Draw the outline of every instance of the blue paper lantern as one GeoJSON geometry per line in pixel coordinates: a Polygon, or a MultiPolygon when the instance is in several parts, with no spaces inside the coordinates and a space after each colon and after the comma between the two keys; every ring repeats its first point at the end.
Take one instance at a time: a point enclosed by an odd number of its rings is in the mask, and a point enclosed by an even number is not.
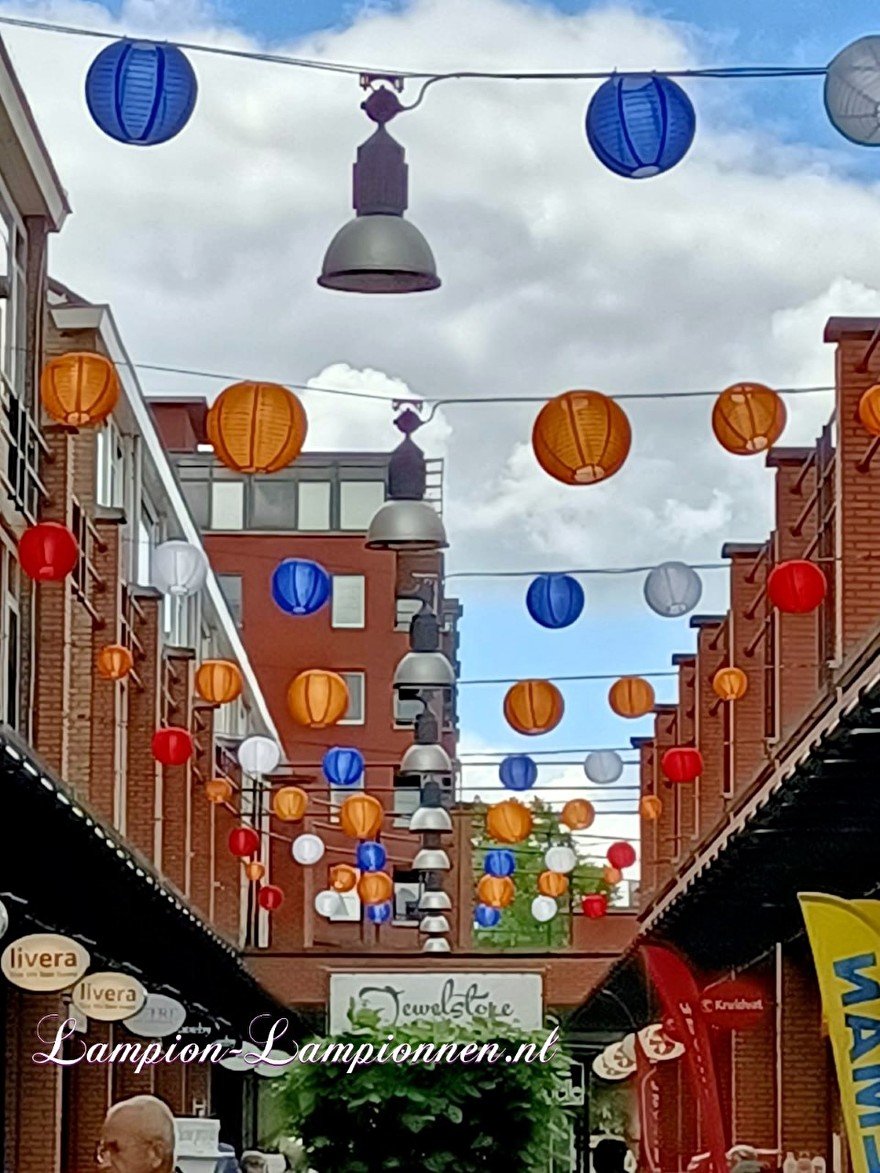
{"type": "Polygon", "coordinates": [[[376,872],[382,870],[387,860],[387,852],[381,844],[375,841],[365,841],[358,844],[356,855],[356,863],[358,868],[365,872],[376,872]]]}
{"type": "Polygon", "coordinates": [[[580,583],[569,575],[556,573],[538,575],[532,582],[527,590],[526,603],[530,615],[535,621],[546,628],[555,629],[568,627],[580,617],[584,606],[585,598],[584,591],[580,583]]]}
{"type": "Polygon", "coordinates": [[[486,854],[484,862],[484,870],[486,874],[498,877],[506,877],[514,874],[516,865],[515,855],[508,849],[490,849],[486,854]]]}
{"type": "Polygon", "coordinates": [[[340,786],[353,786],[357,784],[363,775],[365,767],[365,759],[358,749],[346,747],[334,747],[327,751],[322,760],[322,770],[327,781],[333,785],[340,786]]]}
{"type": "Polygon", "coordinates": [[[537,764],[528,756],[519,754],[506,757],[501,763],[499,769],[500,780],[506,788],[515,791],[524,791],[529,789],[537,782],[538,772],[537,764]]]}
{"type": "Polygon", "coordinates": [[[133,145],[156,145],[170,140],[184,128],[194,109],[198,87],[194,70],[185,55],[174,45],[124,39],[111,44],[100,52],[89,69],[85,85],[86,102],[93,119],[104,132],[118,141],[133,145]]]}
{"type": "Polygon", "coordinates": [[[380,904],[366,905],[366,915],[368,920],[376,924],[381,924],[386,923],[392,918],[393,908],[391,901],[387,901],[380,904]]]}
{"type": "Polygon", "coordinates": [[[603,83],[591,99],[586,116],[586,132],[590,145],[601,162],[618,175],[633,179],[654,176],[669,170],[682,160],[693,142],[696,123],[694,108],[686,92],[672,80],[661,75],[642,76],[615,75],[603,83]]]}
{"type": "Polygon", "coordinates": [[[283,612],[296,616],[311,615],[327,604],[331,591],[331,577],[321,565],[309,560],[290,558],[281,562],[273,572],[271,586],[273,600],[283,612]]]}
{"type": "Polygon", "coordinates": [[[476,907],[475,914],[475,921],[477,925],[482,928],[494,928],[500,923],[501,917],[501,910],[484,904],[480,904],[476,907]]]}

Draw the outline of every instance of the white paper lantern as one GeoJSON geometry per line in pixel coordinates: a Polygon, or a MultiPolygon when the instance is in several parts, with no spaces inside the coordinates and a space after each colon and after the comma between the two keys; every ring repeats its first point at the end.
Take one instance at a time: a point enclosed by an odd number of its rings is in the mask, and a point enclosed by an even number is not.
{"type": "Polygon", "coordinates": [[[281,751],[276,741],[264,736],[256,735],[244,739],[238,749],[238,760],[243,770],[248,774],[268,774],[276,769],[281,759],[281,751]]]}
{"type": "Polygon", "coordinates": [[[551,897],[543,895],[538,895],[533,900],[531,906],[531,910],[533,918],[540,923],[545,923],[550,921],[556,916],[558,909],[556,900],[551,897]]]}
{"type": "Polygon", "coordinates": [[[178,597],[187,596],[193,594],[203,587],[207,579],[208,563],[204,551],[191,543],[181,540],[170,540],[158,546],[152,553],[151,564],[153,585],[166,594],[178,597]]]}
{"type": "Polygon", "coordinates": [[[623,761],[619,754],[611,750],[603,750],[589,753],[584,761],[584,770],[588,779],[596,785],[609,785],[615,783],[623,774],[623,761]]]}
{"type": "Polygon", "coordinates": [[[544,860],[547,870],[558,873],[567,874],[573,871],[578,861],[576,853],[568,846],[553,846],[546,851],[544,860]]]}
{"type": "Polygon", "coordinates": [[[847,139],[861,145],[880,145],[880,36],[870,35],[859,39],[839,52],[829,65],[826,74],[824,97],[826,111],[833,126],[847,139]]]}
{"type": "Polygon", "coordinates": [[[681,562],[672,561],[661,564],[650,571],[644,585],[644,596],[650,609],[662,617],[673,618],[682,616],[693,610],[699,602],[702,594],[702,583],[698,574],[689,566],[681,562]]]}
{"type": "Polygon", "coordinates": [[[325,852],[324,842],[316,835],[307,833],[299,836],[293,840],[291,847],[291,853],[295,861],[304,866],[310,866],[320,861],[325,852]]]}
{"type": "Polygon", "coordinates": [[[328,918],[346,910],[343,902],[339,893],[331,889],[320,891],[315,898],[314,903],[315,910],[320,916],[328,918]]]}

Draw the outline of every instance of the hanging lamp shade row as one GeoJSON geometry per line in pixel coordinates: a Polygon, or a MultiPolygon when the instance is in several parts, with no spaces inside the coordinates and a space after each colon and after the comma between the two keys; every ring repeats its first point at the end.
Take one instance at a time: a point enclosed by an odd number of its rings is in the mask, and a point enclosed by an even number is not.
{"type": "Polygon", "coordinates": [[[639,804],[639,812],[642,818],[648,821],[656,821],[661,817],[663,809],[663,802],[658,796],[652,795],[646,795],[641,798],[639,804]]]}
{"type": "Polygon", "coordinates": [[[378,905],[390,900],[393,896],[394,888],[392,879],[387,873],[380,871],[372,871],[363,873],[357,884],[358,895],[365,905],[378,905]]]}
{"type": "Polygon", "coordinates": [[[238,857],[243,858],[253,855],[259,850],[260,842],[259,836],[253,828],[245,826],[241,826],[231,829],[229,836],[228,843],[231,853],[238,857]]]}
{"type": "Polygon", "coordinates": [[[487,929],[496,927],[501,921],[501,910],[485,904],[478,904],[475,910],[475,914],[474,918],[477,927],[487,929]]]}
{"type": "Polygon", "coordinates": [[[171,726],[159,729],[154,733],[151,742],[151,750],[154,758],[164,766],[177,766],[185,764],[192,756],[194,752],[194,744],[192,736],[186,728],[171,726]]]}
{"type": "Polygon", "coordinates": [[[295,616],[304,616],[314,614],[326,605],[331,595],[331,577],[325,568],[314,561],[295,558],[289,558],[282,561],[274,570],[271,582],[271,591],[274,602],[285,613],[295,616]]]}
{"type": "Polygon", "coordinates": [[[558,872],[547,870],[539,875],[537,883],[539,894],[556,899],[568,892],[569,882],[567,875],[558,872]]]}
{"type": "Polygon", "coordinates": [[[218,777],[207,780],[204,787],[205,795],[209,802],[217,804],[227,803],[232,799],[234,792],[234,788],[232,784],[228,779],[221,777],[218,777]]]}
{"type": "Polygon", "coordinates": [[[568,485],[592,484],[608,478],[621,468],[627,457],[631,444],[631,430],[627,415],[615,401],[596,391],[578,390],[566,392],[544,404],[535,421],[532,437],[533,450],[540,466],[552,477],[568,485]]]}
{"type": "Polygon", "coordinates": [[[156,145],[170,140],[184,128],[194,109],[198,88],[194,70],[183,52],[174,45],[124,39],[105,47],[94,59],[86,77],[85,90],[87,106],[96,124],[109,136],[128,145],[156,145]]]}
{"type": "Polygon", "coordinates": [[[699,602],[702,594],[702,582],[696,571],[691,567],[679,561],[669,561],[656,566],[649,572],[644,585],[644,596],[648,605],[653,612],[665,618],[675,618],[685,615],[694,609],[699,602]]]}
{"type": "Polygon", "coordinates": [[[102,678],[115,681],[124,679],[133,668],[134,663],[131,651],[123,645],[117,644],[110,644],[100,649],[96,657],[96,665],[98,673],[102,678]]]}
{"type": "Polygon", "coordinates": [[[343,893],[353,890],[357,884],[358,872],[354,867],[346,864],[338,864],[330,868],[329,875],[329,882],[330,888],[337,892],[343,893]]]}
{"type": "Polygon", "coordinates": [[[824,101],[827,114],[832,124],[844,137],[857,144],[872,146],[880,145],[880,36],[870,35],[856,40],[838,53],[827,67],[824,90],[824,101]]]}
{"type": "Polygon", "coordinates": [[[712,681],[713,692],[723,701],[734,701],[742,698],[748,690],[748,677],[743,670],[735,666],[727,666],[719,669],[714,675],[712,681]]]}
{"type": "Polygon", "coordinates": [[[254,735],[243,740],[238,748],[237,754],[239,763],[244,772],[251,775],[264,774],[270,774],[277,768],[281,759],[281,751],[279,745],[274,739],[260,735],[254,735]]]}
{"type": "Polygon", "coordinates": [[[566,802],[561,813],[560,822],[571,830],[584,830],[589,828],[595,820],[595,810],[592,804],[584,799],[573,799],[566,802]]]}
{"type": "Polygon", "coordinates": [[[516,865],[514,853],[505,849],[490,849],[486,854],[484,861],[484,870],[486,874],[498,877],[510,876],[514,874],[516,865]]]}
{"type": "Polygon", "coordinates": [[[661,75],[624,75],[608,78],[593,95],[586,113],[586,131],[588,142],[599,160],[617,175],[631,179],[651,177],[668,171],[682,160],[690,148],[695,135],[696,119],[694,108],[686,92],[673,80],[661,75]]]}
{"type": "Polygon", "coordinates": [[[349,705],[349,692],[344,680],[338,673],[319,669],[310,669],[297,675],[289,686],[287,696],[288,709],[295,723],[313,729],[323,729],[335,724],[344,717],[349,705]]]}
{"type": "Polygon", "coordinates": [[[120,388],[115,365],[102,355],[89,352],[70,352],[49,360],[42,369],[40,381],[40,392],[42,404],[48,415],[59,423],[76,428],[103,423],[118,403],[120,388]]]}
{"type": "Polygon", "coordinates": [[[267,474],[277,472],[289,466],[300,453],[307,434],[307,420],[304,408],[295,394],[279,384],[255,382],[239,382],[228,387],[219,395],[206,415],[206,432],[217,458],[227,467],[237,472],[248,474],[267,474]]]}
{"type": "Polygon", "coordinates": [[[509,906],[515,897],[515,887],[513,881],[508,877],[498,877],[485,874],[479,881],[477,887],[477,896],[480,903],[499,909],[509,906]]]}
{"type": "Polygon", "coordinates": [[[184,540],[172,539],[161,544],[153,550],[151,558],[152,583],[163,593],[176,597],[184,597],[194,594],[204,586],[207,580],[208,564],[204,550],[184,540]]]}
{"type": "Polygon", "coordinates": [[[359,840],[373,840],[381,829],[384,812],[382,804],[372,795],[361,794],[348,797],[341,805],[339,815],[341,828],[346,835],[359,840]]]}
{"type": "Polygon", "coordinates": [[[874,436],[880,436],[880,384],[875,384],[864,392],[860,398],[858,406],[858,419],[867,432],[874,436]]]}
{"type": "Polygon", "coordinates": [[[518,732],[525,735],[533,736],[545,733],[556,727],[561,720],[564,712],[564,701],[559,689],[547,680],[524,680],[512,685],[505,696],[503,708],[505,717],[509,725],[518,732]]]}
{"type": "Polygon", "coordinates": [[[580,583],[573,577],[566,574],[553,573],[540,575],[531,582],[527,592],[526,605],[532,618],[542,626],[551,629],[558,629],[570,626],[579,618],[583,610],[585,599],[584,591],[580,583]]]}
{"type": "Polygon", "coordinates": [[[284,822],[300,822],[308,809],[308,796],[302,788],[294,786],[283,786],[272,794],[272,811],[276,818],[284,822]]]}
{"type": "Polygon", "coordinates": [[[363,755],[356,748],[340,747],[333,747],[326,752],[322,760],[322,770],[327,781],[333,785],[340,786],[352,786],[357,784],[363,775],[365,767],[365,761],[363,755]]]}
{"type": "Polygon", "coordinates": [[[505,788],[515,791],[524,791],[530,789],[538,779],[538,768],[533,759],[526,755],[510,755],[501,762],[499,768],[499,777],[505,788]]]}
{"type": "Polygon", "coordinates": [[[73,532],[66,526],[58,522],[46,521],[34,525],[25,530],[18,542],[18,560],[25,573],[36,582],[60,581],[73,571],[79,558],[79,547],[73,532]]]}
{"type": "Polygon", "coordinates": [[[767,591],[770,602],[782,612],[796,614],[806,614],[818,608],[825,599],[828,588],[828,581],[822,569],[813,563],[805,560],[791,560],[778,564],[770,573],[767,580],[767,591]]]}
{"type": "Polygon", "coordinates": [[[731,454],[748,456],[768,451],[779,439],[786,425],[787,414],[783,399],[766,385],[745,382],[733,385],[722,392],[715,401],[712,414],[712,428],[718,442],[731,454]]]}
{"type": "Polygon", "coordinates": [[[206,660],[197,670],[195,678],[195,688],[200,697],[212,704],[218,705],[232,702],[241,695],[243,687],[243,678],[240,670],[234,662],[226,660],[206,660]]]}
{"type": "Polygon", "coordinates": [[[531,811],[519,802],[511,799],[503,801],[490,807],[486,816],[486,828],[488,836],[497,842],[511,844],[519,843],[528,837],[532,830],[533,818],[531,811]]]}
{"type": "Polygon", "coordinates": [[[655,704],[655,694],[652,685],[641,677],[626,676],[616,680],[609,690],[609,705],[618,716],[632,719],[641,717],[651,712],[655,704]]]}

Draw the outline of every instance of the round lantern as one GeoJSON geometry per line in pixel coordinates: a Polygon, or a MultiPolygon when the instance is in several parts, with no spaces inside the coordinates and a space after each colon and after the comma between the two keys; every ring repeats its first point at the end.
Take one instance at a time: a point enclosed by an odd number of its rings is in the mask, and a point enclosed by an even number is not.
{"type": "Polygon", "coordinates": [[[867,432],[875,436],[880,436],[880,384],[876,384],[863,393],[860,399],[858,407],[858,419],[867,432]]]}
{"type": "Polygon", "coordinates": [[[111,138],[129,145],[157,145],[172,139],[184,128],[194,109],[198,88],[195,73],[186,56],[173,44],[124,39],[105,47],[93,61],[86,78],[85,93],[88,108],[95,122],[111,138]]]}
{"type": "Polygon", "coordinates": [[[480,904],[476,906],[475,915],[475,922],[478,927],[487,929],[496,927],[501,922],[501,910],[484,904],[480,904]]]}
{"type": "Polygon", "coordinates": [[[546,923],[553,919],[557,914],[558,908],[556,900],[546,895],[539,895],[532,900],[531,907],[531,913],[534,919],[540,923],[546,923]]]}
{"type": "Polygon", "coordinates": [[[259,889],[257,898],[260,907],[270,912],[278,909],[283,902],[284,896],[283,890],[279,887],[271,884],[264,884],[259,889]]]}
{"type": "Polygon", "coordinates": [[[51,359],[43,368],[40,380],[41,400],[46,411],[54,420],[71,427],[101,424],[113,410],[118,400],[120,388],[117,373],[113,363],[100,354],[85,352],[71,352],[51,359]]]}
{"type": "Polygon", "coordinates": [[[331,889],[319,892],[314,899],[314,906],[317,913],[322,917],[329,918],[346,910],[338,892],[331,889]]]}
{"type": "Polygon", "coordinates": [[[207,435],[218,460],[233,471],[248,474],[275,473],[290,465],[300,453],[307,433],[307,418],[300,400],[287,388],[277,384],[245,381],[233,384],[222,391],[208,412],[206,420],[207,435]]]}
{"type": "Polygon", "coordinates": [[[349,705],[348,689],[342,677],[335,672],[313,669],[301,673],[291,682],[287,694],[288,710],[296,723],[311,729],[322,729],[335,724],[345,715],[349,705]]]}
{"type": "Polygon", "coordinates": [[[538,463],[549,475],[566,484],[579,485],[595,483],[606,479],[618,471],[626,460],[631,444],[631,431],[628,419],[622,408],[613,400],[597,391],[568,391],[547,402],[538,414],[533,428],[532,445],[538,463]]]}
{"type": "Polygon", "coordinates": [[[501,763],[499,769],[500,780],[506,788],[515,791],[524,791],[529,789],[537,782],[538,770],[536,763],[526,755],[512,755],[505,758],[501,763]]]}
{"type": "Polygon", "coordinates": [[[192,737],[189,731],[183,728],[171,726],[157,730],[151,740],[151,751],[155,759],[165,766],[177,766],[182,765],[188,761],[194,752],[194,745],[192,737]]]}
{"type": "Polygon", "coordinates": [[[368,920],[376,924],[383,924],[388,922],[392,919],[393,913],[393,905],[389,900],[388,902],[377,904],[368,904],[366,907],[366,915],[368,920]]]}
{"type": "Polygon", "coordinates": [[[96,658],[96,664],[98,673],[102,678],[115,681],[124,679],[132,669],[134,661],[131,651],[123,645],[111,644],[101,648],[96,658]]]}
{"type": "Polygon", "coordinates": [[[251,775],[270,774],[276,769],[281,759],[281,752],[277,742],[270,738],[259,735],[255,735],[243,740],[238,748],[237,754],[239,763],[244,772],[251,775]]]}
{"type": "Polygon", "coordinates": [[[610,865],[606,865],[603,869],[603,878],[606,884],[613,887],[620,883],[622,879],[622,874],[621,870],[610,865]]]}
{"type": "Polygon", "coordinates": [[[272,794],[272,812],[280,820],[284,822],[297,822],[303,819],[308,807],[308,796],[304,790],[295,786],[284,786],[272,794]]]}
{"type": "Polygon", "coordinates": [[[569,882],[567,875],[551,870],[541,872],[538,878],[537,885],[540,894],[547,897],[557,898],[568,892],[569,882]]]}
{"type": "Polygon", "coordinates": [[[610,706],[617,715],[626,718],[639,718],[651,712],[655,704],[655,691],[649,682],[639,677],[622,677],[611,686],[608,697],[610,706]]]}
{"type": "Polygon", "coordinates": [[[565,846],[553,846],[546,851],[544,857],[545,866],[549,871],[567,874],[573,870],[577,864],[577,856],[572,848],[565,846]]]}
{"type": "Polygon", "coordinates": [[[240,670],[234,662],[226,660],[207,660],[201,664],[195,675],[195,688],[201,698],[212,704],[218,705],[232,702],[241,694],[243,687],[243,678],[240,670]]]}
{"type": "Polygon", "coordinates": [[[514,853],[505,849],[490,849],[486,854],[484,862],[484,873],[497,877],[506,877],[514,874],[516,865],[514,853]]]}
{"type": "Polygon", "coordinates": [[[592,804],[584,799],[573,799],[566,802],[561,813],[560,822],[570,829],[575,831],[588,829],[593,823],[595,819],[595,810],[592,804]]]}
{"type": "Polygon", "coordinates": [[[381,871],[363,873],[357,884],[358,895],[365,905],[375,905],[384,903],[392,898],[394,890],[392,878],[386,873],[381,871]]]}
{"type": "Polygon", "coordinates": [[[204,787],[205,795],[209,802],[216,804],[226,803],[230,801],[234,793],[234,788],[231,782],[227,778],[218,777],[210,779],[206,782],[204,787]]]}
{"type": "Polygon", "coordinates": [[[560,691],[551,682],[544,680],[524,680],[513,685],[508,691],[504,700],[504,714],[507,721],[513,729],[520,733],[531,736],[548,732],[558,725],[564,713],[564,702],[560,691]]]}
{"type": "Polygon", "coordinates": [[[329,600],[331,592],[331,576],[321,565],[309,560],[290,558],[281,562],[274,570],[271,582],[272,597],[277,606],[285,613],[296,616],[310,615],[320,610],[329,600]]]}
{"type": "Polygon", "coordinates": [[[24,532],[18,543],[18,558],[24,572],[36,582],[59,581],[65,578],[76,566],[79,555],[79,547],[72,531],[58,522],[46,521],[32,526],[24,532]]]}
{"type": "Polygon", "coordinates": [[[661,768],[665,776],[673,783],[684,784],[694,782],[701,775],[703,768],[703,760],[700,751],[693,747],[673,747],[666,750],[661,757],[661,768]]]}
{"type": "Polygon", "coordinates": [[[770,573],[767,580],[767,591],[770,602],[782,612],[798,614],[808,613],[816,609],[825,599],[828,586],[826,576],[818,566],[811,562],[803,560],[792,560],[778,564],[770,573]]]}
{"type": "Polygon", "coordinates": [[[859,145],[880,145],[880,36],[868,35],[855,41],[838,53],[827,67],[824,90],[825,109],[832,124],[845,138],[859,145]]]}
{"type": "Polygon", "coordinates": [[[601,893],[592,893],[584,896],[582,900],[582,912],[590,919],[602,919],[607,913],[608,902],[606,896],[601,893]]]}
{"type": "Polygon", "coordinates": [[[521,842],[530,834],[533,824],[533,816],[527,808],[515,800],[505,800],[489,808],[486,817],[486,830],[489,837],[498,842],[512,844],[521,842]]]}
{"type": "Polygon", "coordinates": [[[380,872],[385,866],[387,859],[387,852],[382,844],[372,840],[359,843],[356,852],[356,865],[362,872],[380,872]]]}
{"type": "Polygon", "coordinates": [[[644,596],[649,607],[658,615],[668,618],[676,618],[684,615],[693,610],[699,602],[702,594],[702,582],[695,570],[682,562],[671,561],[662,563],[649,572],[644,585],[644,596]]]}
{"type": "Polygon", "coordinates": [[[384,812],[382,805],[375,797],[364,794],[350,796],[342,804],[339,811],[340,825],[344,833],[358,840],[373,840],[381,828],[384,812]]]}
{"type": "Polygon", "coordinates": [[[586,112],[586,131],[588,142],[601,163],[617,175],[631,179],[651,177],[668,171],[682,160],[690,148],[695,135],[696,119],[694,108],[686,92],[674,81],[662,75],[624,75],[608,78],[593,95],[586,112]]]}
{"type": "Polygon", "coordinates": [[[629,842],[616,842],[609,847],[606,858],[611,865],[621,871],[633,865],[637,859],[635,850],[629,842]]]}
{"type": "Polygon", "coordinates": [[[296,862],[304,866],[311,866],[319,862],[325,852],[325,843],[316,835],[308,833],[300,835],[291,843],[291,855],[296,862]]]}
{"type": "Polygon", "coordinates": [[[245,874],[249,882],[259,882],[264,877],[266,869],[264,864],[259,861],[248,861],[245,865],[245,874]]]}
{"type": "Polygon", "coordinates": [[[345,864],[334,865],[330,870],[329,876],[330,887],[336,892],[347,892],[352,890],[356,885],[358,877],[357,870],[349,865],[345,864]]]}
{"type": "Polygon", "coordinates": [[[725,701],[734,701],[742,698],[748,690],[748,677],[742,669],[734,666],[728,666],[718,670],[713,677],[712,682],[713,690],[718,697],[725,701]]]}
{"type": "Polygon", "coordinates": [[[611,750],[593,751],[584,760],[584,771],[588,779],[596,785],[609,785],[617,781],[623,774],[623,760],[617,752],[611,750]]]}
{"type": "Polygon", "coordinates": [[[778,394],[764,385],[753,383],[740,383],[727,388],[716,398],[712,414],[712,428],[719,443],[731,454],[748,456],[767,451],[780,437],[785,427],[787,416],[785,405],[778,394]]]}
{"type": "Polygon", "coordinates": [[[252,827],[240,826],[232,830],[229,835],[228,843],[231,853],[239,858],[243,858],[253,855],[259,850],[260,840],[258,833],[252,827]]]}
{"type": "Polygon", "coordinates": [[[533,580],[528,589],[526,599],[526,606],[532,618],[543,627],[553,629],[565,628],[573,624],[580,616],[583,610],[585,599],[584,590],[578,581],[570,575],[557,573],[541,574],[533,580]]]}
{"type": "Polygon", "coordinates": [[[204,551],[187,541],[174,539],[163,543],[153,550],[151,559],[152,584],[165,594],[175,597],[191,596],[203,587],[207,579],[208,564],[204,551]]]}
{"type": "Polygon", "coordinates": [[[363,775],[365,767],[364,757],[357,749],[351,748],[334,747],[327,751],[322,760],[322,770],[327,781],[336,786],[352,786],[358,783],[363,775]]]}
{"type": "Polygon", "coordinates": [[[640,799],[639,806],[639,812],[641,817],[647,821],[656,821],[662,816],[663,806],[662,800],[658,796],[652,795],[646,795],[640,799]]]}
{"type": "Polygon", "coordinates": [[[480,902],[494,908],[504,908],[511,904],[515,896],[515,889],[513,881],[508,877],[499,877],[484,875],[479,881],[477,887],[477,894],[480,902]]]}

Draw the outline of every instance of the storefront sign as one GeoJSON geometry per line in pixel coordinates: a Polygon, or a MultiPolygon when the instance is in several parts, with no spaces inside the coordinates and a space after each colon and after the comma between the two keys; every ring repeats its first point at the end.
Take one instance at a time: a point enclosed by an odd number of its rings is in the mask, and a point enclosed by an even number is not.
{"type": "Polygon", "coordinates": [[[88,951],[72,938],[55,934],[33,934],[18,939],[7,946],[0,958],[0,969],[6,978],[16,986],[32,992],[53,992],[65,989],[77,982],[87,969],[91,960],[88,951]]]}
{"type": "Polygon", "coordinates": [[[125,1020],[136,1014],[143,1007],[147,997],[145,989],[137,979],[121,972],[103,972],[87,975],[77,984],[71,995],[72,1003],[90,1019],[108,1022],[125,1020]]]}
{"type": "Polygon", "coordinates": [[[601,1079],[611,1082],[623,1081],[631,1077],[636,1071],[636,1061],[635,1036],[629,1035],[624,1039],[609,1046],[595,1058],[592,1068],[594,1073],[601,1079]]]}
{"type": "Polygon", "coordinates": [[[149,993],[142,1008],[133,1015],[125,1019],[125,1029],[138,1036],[149,1038],[162,1038],[180,1032],[186,1019],[186,1010],[180,1002],[163,994],[149,993]]]}
{"type": "Polygon", "coordinates": [[[764,1019],[768,1010],[766,992],[755,982],[742,977],[719,982],[703,990],[701,998],[701,1006],[710,1026],[720,1031],[746,1031],[758,1027],[764,1019]]]}
{"type": "Polygon", "coordinates": [[[651,1062],[655,1063],[679,1058],[684,1052],[684,1046],[680,1041],[670,1038],[661,1023],[654,1023],[638,1032],[638,1039],[642,1054],[651,1062]]]}
{"type": "Polygon", "coordinates": [[[377,1027],[382,1028],[416,1022],[447,1022],[464,1025],[492,1020],[529,1030],[542,1028],[542,977],[538,974],[453,973],[387,973],[365,974],[333,973],[330,979],[329,1029],[331,1034],[339,1034],[351,1028],[355,1015],[365,1012],[373,1015],[377,1027]]]}

